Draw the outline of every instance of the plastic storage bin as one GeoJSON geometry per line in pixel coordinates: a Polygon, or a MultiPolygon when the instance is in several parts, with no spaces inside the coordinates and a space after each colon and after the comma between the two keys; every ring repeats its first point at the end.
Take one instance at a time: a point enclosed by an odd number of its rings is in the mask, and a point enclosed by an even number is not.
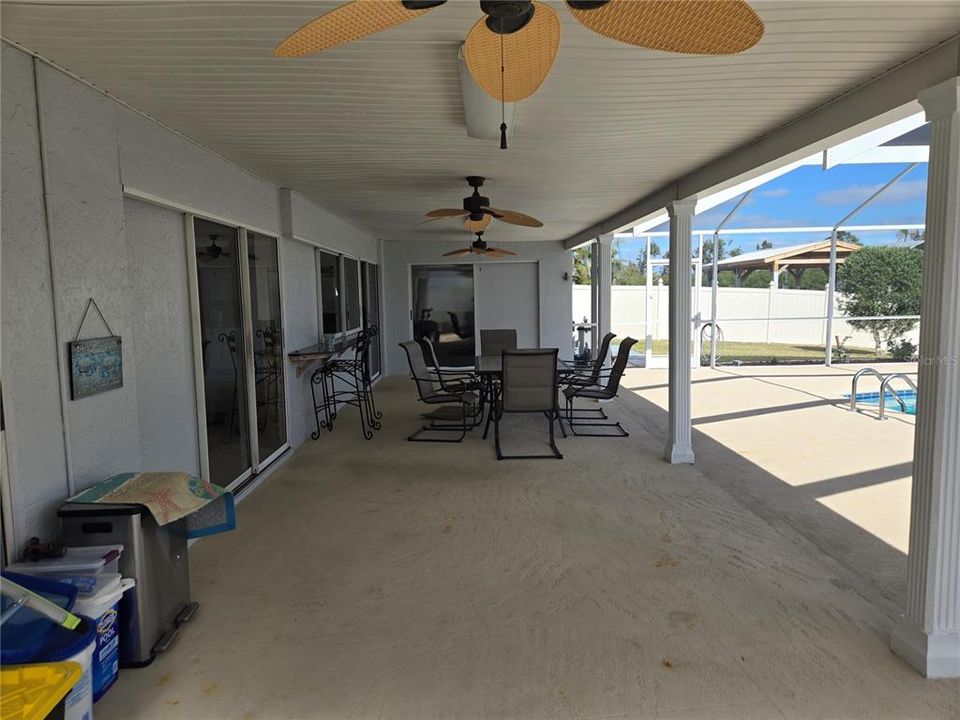
{"type": "Polygon", "coordinates": [[[64,718],[65,698],[82,676],[82,669],[78,663],[68,662],[53,663],[3,667],[0,671],[0,719],[5,720],[60,720],[64,718]]]}
{"type": "Polygon", "coordinates": [[[32,562],[22,562],[9,566],[11,571],[23,574],[48,577],[54,577],[57,581],[71,584],[77,586],[79,594],[89,594],[95,591],[100,584],[108,582],[107,578],[119,578],[119,564],[124,545],[101,545],[99,546],[88,546],[68,547],[65,557],[48,559],[32,562]]]}

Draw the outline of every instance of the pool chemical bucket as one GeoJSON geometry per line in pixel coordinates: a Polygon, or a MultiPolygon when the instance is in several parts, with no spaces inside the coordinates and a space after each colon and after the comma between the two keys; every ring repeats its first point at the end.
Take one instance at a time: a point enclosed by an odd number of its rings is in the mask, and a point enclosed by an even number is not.
{"type": "Polygon", "coordinates": [[[96,637],[92,660],[92,670],[91,674],[93,702],[97,702],[116,681],[119,672],[120,640],[119,604],[124,592],[135,584],[133,580],[123,580],[114,584],[111,580],[89,596],[79,595],[74,608],[74,612],[92,619],[96,627],[96,637]]]}
{"type": "MultiPolygon", "coordinates": [[[[92,720],[92,662],[96,641],[96,623],[89,618],[79,614],[79,624],[73,629],[58,625],[26,605],[9,616],[0,628],[0,661],[4,666],[37,663],[75,662],[80,666],[81,676],[65,699],[64,720],[92,720]]],[[[75,605],[76,587],[49,579],[3,572],[6,577],[70,611],[75,605]]]]}

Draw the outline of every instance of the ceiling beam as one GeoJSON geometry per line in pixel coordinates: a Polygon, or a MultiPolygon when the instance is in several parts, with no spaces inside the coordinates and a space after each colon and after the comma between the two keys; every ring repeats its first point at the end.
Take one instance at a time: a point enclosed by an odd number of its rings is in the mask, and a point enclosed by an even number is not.
{"type": "Polygon", "coordinates": [[[916,99],[920,91],[960,74],[960,35],[954,37],[823,104],[729,154],[707,163],[694,171],[666,184],[626,208],[566,239],[565,247],[574,248],[601,235],[632,226],[663,209],[668,202],[698,196],[706,192],[716,192],[820,151],[916,113],[921,108],[916,99]]]}

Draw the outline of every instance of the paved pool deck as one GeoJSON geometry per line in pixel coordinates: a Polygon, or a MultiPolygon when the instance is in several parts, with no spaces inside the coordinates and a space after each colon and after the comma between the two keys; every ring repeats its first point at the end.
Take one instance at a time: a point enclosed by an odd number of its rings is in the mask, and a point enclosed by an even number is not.
{"type": "MultiPolygon", "coordinates": [[[[819,365],[736,366],[694,369],[692,403],[697,467],[770,522],[787,524],[873,585],[896,608],[905,593],[905,562],[908,543],[914,416],[888,411],[888,420],[877,420],[877,407],[866,406],[854,413],[847,408],[853,374],[868,365],[843,364],[830,367],[819,365]]],[[[667,408],[667,370],[631,369],[623,385],[656,408],[667,408]]],[[[882,374],[904,372],[916,380],[916,363],[882,363],[874,365],[882,374]]],[[[866,376],[859,382],[858,393],[879,390],[879,380],[866,376]]],[[[662,423],[661,415],[644,412],[651,423],[662,423]]]]}

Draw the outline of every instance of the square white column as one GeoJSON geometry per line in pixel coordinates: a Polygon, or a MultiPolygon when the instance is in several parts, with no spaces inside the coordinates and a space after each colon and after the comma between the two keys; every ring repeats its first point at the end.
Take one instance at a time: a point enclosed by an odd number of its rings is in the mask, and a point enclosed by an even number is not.
{"type": "Polygon", "coordinates": [[[906,609],[890,640],[893,651],[929,678],[960,677],[960,78],[955,78],[922,92],[919,99],[932,126],[928,177],[918,381],[917,417],[915,432],[906,609]]]}
{"type": "Polygon", "coordinates": [[[604,234],[599,237],[598,243],[599,257],[598,275],[599,283],[599,312],[595,322],[597,322],[597,349],[599,349],[599,342],[605,335],[611,331],[612,319],[612,250],[613,234],[604,234]]]}
{"type": "Polygon", "coordinates": [[[695,459],[692,446],[691,391],[692,288],[691,284],[692,252],[692,223],[696,202],[695,197],[668,203],[667,209],[670,220],[669,305],[669,435],[664,457],[672,464],[693,464],[695,459]]]}

